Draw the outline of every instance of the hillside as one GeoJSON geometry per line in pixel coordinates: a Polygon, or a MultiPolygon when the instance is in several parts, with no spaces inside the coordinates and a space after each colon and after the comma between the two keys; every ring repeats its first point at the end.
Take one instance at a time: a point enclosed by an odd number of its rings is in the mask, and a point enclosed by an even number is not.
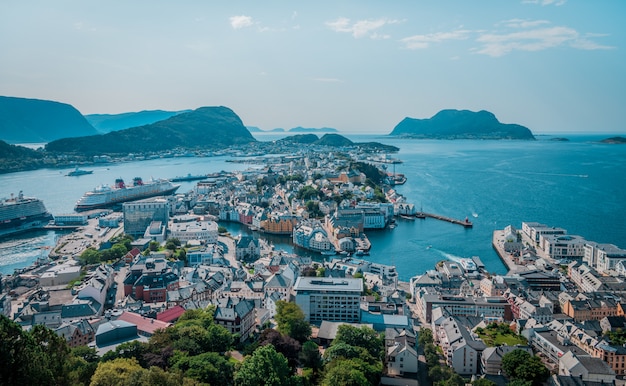
{"type": "Polygon", "coordinates": [[[320,138],[313,134],[297,134],[299,135],[290,136],[277,141],[276,142],[280,144],[297,144],[337,147],[359,147],[371,151],[381,151],[391,153],[399,151],[397,147],[376,142],[356,143],[341,135],[337,134],[325,134],[320,138]]]}
{"type": "Polygon", "coordinates": [[[5,173],[24,170],[36,169],[44,166],[44,157],[42,153],[22,146],[12,145],[0,140],[0,173],[5,173]]]}
{"type": "Polygon", "coordinates": [[[61,138],[83,136],[97,134],[96,129],[72,106],[68,104],[52,101],[11,97],[0,96],[0,139],[10,143],[30,143],[47,142],[61,138]]]}
{"type": "Polygon", "coordinates": [[[187,113],[182,113],[152,124],[113,132],[107,134],[76,138],[67,138],[51,142],[46,147],[46,151],[85,155],[106,154],[150,153],[172,150],[177,148],[192,149],[218,149],[237,144],[244,144],[256,141],[245,127],[239,117],[228,107],[203,107],[187,113]]]}
{"type": "Polygon", "coordinates": [[[124,129],[141,126],[154,123],[191,110],[177,111],[149,110],[145,110],[145,111],[116,114],[95,114],[85,115],[86,120],[100,133],[107,133],[124,129]]]}
{"type": "Polygon", "coordinates": [[[600,141],[601,143],[612,144],[626,144],[626,139],[625,137],[615,136],[617,137],[612,137],[604,139],[600,141]]]}
{"type": "Polygon", "coordinates": [[[499,122],[495,115],[487,111],[474,112],[466,110],[442,110],[430,119],[405,118],[394,128],[390,135],[395,136],[402,136],[414,138],[449,139],[511,139],[536,140],[529,129],[523,126],[515,124],[504,124],[499,122]]]}

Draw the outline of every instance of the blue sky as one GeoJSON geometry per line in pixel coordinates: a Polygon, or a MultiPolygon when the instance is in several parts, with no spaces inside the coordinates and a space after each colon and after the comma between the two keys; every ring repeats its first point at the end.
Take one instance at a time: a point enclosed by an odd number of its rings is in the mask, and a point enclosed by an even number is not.
{"type": "Polygon", "coordinates": [[[626,133],[626,41],[626,1],[547,0],[435,1],[115,1],[45,1],[0,1],[0,95],[53,100],[71,104],[84,114],[129,112],[150,109],[176,110],[218,105],[231,107],[246,124],[268,130],[279,127],[333,127],[345,132],[389,133],[404,117],[429,118],[441,109],[491,110],[502,122],[523,124],[536,133],[575,132],[626,133]]]}

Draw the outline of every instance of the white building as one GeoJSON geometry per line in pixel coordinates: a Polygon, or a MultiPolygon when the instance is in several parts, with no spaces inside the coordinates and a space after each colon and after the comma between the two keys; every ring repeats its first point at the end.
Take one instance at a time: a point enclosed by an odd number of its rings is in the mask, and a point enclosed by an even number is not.
{"type": "Polygon", "coordinates": [[[298,277],[294,286],[296,304],[301,308],[307,321],[317,324],[324,320],[328,321],[345,322],[359,322],[360,318],[360,297],[363,290],[363,283],[362,279],[347,278],[328,278],[306,277],[298,277]]]}
{"type": "Polygon", "coordinates": [[[217,243],[218,235],[218,226],[216,222],[212,221],[193,221],[191,222],[176,222],[170,224],[170,237],[180,240],[182,244],[184,244],[189,241],[195,240],[199,240],[209,244],[213,244],[217,243]]]}
{"type": "Polygon", "coordinates": [[[593,242],[587,242],[583,247],[584,252],[583,261],[587,263],[591,267],[597,270],[601,274],[609,273],[617,270],[617,265],[619,262],[626,261],[626,250],[618,248],[618,247],[612,244],[600,244],[593,242]]]}
{"type": "Polygon", "coordinates": [[[77,261],[72,259],[67,261],[62,264],[53,266],[42,274],[39,281],[40,285],[44,287],[51,286],[64,285],[80,277],[80,272],[81,268],[77,261]]]}

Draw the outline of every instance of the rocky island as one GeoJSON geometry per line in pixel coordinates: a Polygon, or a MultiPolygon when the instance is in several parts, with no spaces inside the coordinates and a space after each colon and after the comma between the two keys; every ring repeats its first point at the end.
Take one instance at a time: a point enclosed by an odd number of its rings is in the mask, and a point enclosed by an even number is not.
{"type": "Polygon", "coordinates": [[[393,130],[389,135],[423,139],[503,139],[536,140],[531,131],[526,127],[516,124],[506,124],[499,122],[493,113],[483,110],[476,112],[465,110],[442,110],[431,118],[427,119],[404,118],[393,130]]]}

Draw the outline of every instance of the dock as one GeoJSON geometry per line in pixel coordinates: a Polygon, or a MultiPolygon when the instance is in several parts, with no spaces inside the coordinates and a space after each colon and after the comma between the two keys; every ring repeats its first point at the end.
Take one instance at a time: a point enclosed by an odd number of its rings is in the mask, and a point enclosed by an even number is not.
{"type": "Polygon", "coordinates": [[[467,219],[463,220],[456,219],[440,215],[429,213],[421,212],[417,212],[419,213],[416,213],[415,217],[420,218],[425,218],[427,217],[437,219],[443,221],[449,222],[455,224],[460,225],[466,228],[472,228],[473,226],[472,222],[467,219]]]}

